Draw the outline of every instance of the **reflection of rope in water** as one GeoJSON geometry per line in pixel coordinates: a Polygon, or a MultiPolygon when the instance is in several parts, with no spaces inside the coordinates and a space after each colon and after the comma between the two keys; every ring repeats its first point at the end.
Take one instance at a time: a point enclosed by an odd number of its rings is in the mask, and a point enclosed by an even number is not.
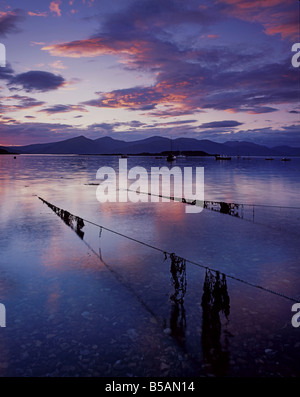
{"type": "Polygon", "coordinates": [[[38,197],[41,201],[49,207],[55,212],[60,211],[64,211],[60,213],[66,213],[75,218],[83,221],[99,228],[110,232],[114,234],[135,242],[139,244],[147,247],[162,253],[166,256],[168,255],[171,259],[175,255],[175,257],[201,268],[208,270],[215,273],[224,274],[226,277],[244,284],[261,290],[281,297],[297,303],[299,302],[299,299],[294,298],[273,290],[267,288],[250,282],[234,276],[223,273],[218,270],[211,268],[207,266],[191,260],[179,257],[172,253],[165,251],[159,248],[126,235],[93,222],[88,220],[72,214],[67,211],[62,210],[50,203],[40,197],[38,197]]]}
{"type": "Polygon", "coordinates": [[[208,363],[210,363],[214,372],[218,376],[224,376],[229,366],[229,362],[228,339],[225,332],[225,350],[223,347],[221,341],[221,336],[222,324],[220,314],[223,313],[229,322],[228,318],[230,313],[230,301],[227,289],[227,285],[225,276],[218,273],[213,274],[208,269],[206,272],[201,305],[202,307],[202,346],[204,358],[208,363]]]}
{"type": "MultiPolygon", "coordinates": [[[[73,229],[93,254],[98,257],[103,264],[115,277],[124,287],[128,289],[149,313],[155,318],[157,322],[159,322],[155,314],[136,292],[125,281],[122,276],[109,265],[104,261],[102,254],[101,248],[99,246],[99,255],[84,238],[84,232],[80,231],[84,224],[84,220],[81,218],[73,215],[67,211],[65,211],[43,200],[64,222],[73,229]],[[74,220],[77,221],[77,228],[75,228],[73,222],[74,220]]],[[[102,227],[100,227],[99,237],[101,238],[102,232],[102,227]]]]}
{"type": "MultiPolygon", "coordinates": [[[[173,279],[173,284],[175,288],[175,293],[170,298],[172,302],[170,322],[171,335],[176,341],[179,346],[188,356],[193,363],[197,365],[193,357],[189,354],[184,345],[186,322],[185,311],[183,303],[183,300],[186,290],[185,274],[185,262],[183,263],[174,253],[171,259],[171,272],[173,279]]],[[[40,198],[43,202],[57,214],[80,238],[88,248],[115,277],[117,281],[131,293],[134,297],[150,314],[155,321],[159,325],[164,329],[164,324],[152,310],[149,306],[135,290],[125,281],[123,277],[104,260],[102,253],[101,246],[99,246],[99,255],[94,249],[84,238],[84,232],[78,233],[78,228],[85,224],[82,218],[76,217],[67,211],[61,209],[51,204],[40,198]],[[77,222],[77,228],[76,226],[73,222],[77,222]]],[[[101,243],[102,227],[99,227],[99,237],[101,243]]],[[[167,258],[165,255],[165,261],[167,258]]]]}

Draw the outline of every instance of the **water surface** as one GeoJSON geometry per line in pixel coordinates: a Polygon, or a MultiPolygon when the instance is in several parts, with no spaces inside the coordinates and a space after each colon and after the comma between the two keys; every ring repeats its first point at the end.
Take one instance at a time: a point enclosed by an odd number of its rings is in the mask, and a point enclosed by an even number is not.
{"type": "MultiPolygon", "coordinates": [[[[226,274],[275,291],[300,301],[299,242],[300,188],[300,158],[285,163],[277,159],[271,162],[258,158],[220,162],[210,158],[190,158],[177,160],[175,166],[205,167],[205,199],[245,205],[246,220],[206,209],[198,214],[186,214],[184,204],[176,202],[164,203],[99,203],[96,199],[96,171],[102,166],[118,167],[118,157],[92,156],[23,156],[0,156],[0,302],[6,305],[8,327],[0,329],[0,376],[265,376],[299,376],[299,328],[291,327],[292,301],[227,277],[226,284],[230,302],[219,310],[203,298],[209,275],[204,268],[186,263],[186,289],[183,302],[174,299],[174,282],[170,258],[150,248],[104,230],[99,237],[99,228],[85,223],[83,240],[49,208],[39,200],[38,195],[58,207],[110,229],[226,274]]],[[[134,157],[128,159],[128,168],[138,165],[147,168],[167,165],[164,159],[134,157]]]]}

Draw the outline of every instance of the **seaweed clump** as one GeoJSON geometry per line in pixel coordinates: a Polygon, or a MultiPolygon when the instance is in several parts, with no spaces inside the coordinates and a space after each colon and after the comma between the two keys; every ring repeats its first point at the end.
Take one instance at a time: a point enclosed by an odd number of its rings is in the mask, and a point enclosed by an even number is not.
{"type": "Polygon", "coordinates": [[[71,213],[65,210],[59,208],[39,197],[40,200],[45,204],[63,220],[65,224],[72,228],[81,239],[85,238],[84,237],[84,232],[81,230],[84,228],[85,224],[83,219],[77,216],[72,215],[71,213]]]}
{"type": "Polygon", "coordinates": [[[177,256],[173,253],[171,254],[170,255],[171,263],[170,270],[172,277],[172,283],[174,287],[175,292],[171,295],[170,299],[176,302],[181,303],[183,302],[186,291],[187,284],[186,277],[186,260],[183,258],[177,256]]]}

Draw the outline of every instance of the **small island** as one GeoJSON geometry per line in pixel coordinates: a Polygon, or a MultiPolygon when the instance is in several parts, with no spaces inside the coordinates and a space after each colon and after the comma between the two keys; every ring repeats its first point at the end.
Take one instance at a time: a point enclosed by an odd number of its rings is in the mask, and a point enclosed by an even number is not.
{"type": "Polygon", "coordinates": [[[0,149],[0,155],[15,155],[18,153],[13,153],[1,148],[0,149]]]}

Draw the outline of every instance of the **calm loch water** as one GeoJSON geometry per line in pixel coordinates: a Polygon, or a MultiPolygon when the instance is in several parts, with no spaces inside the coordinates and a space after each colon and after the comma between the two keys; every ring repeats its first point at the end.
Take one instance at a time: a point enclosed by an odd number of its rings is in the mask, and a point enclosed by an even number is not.
{"type": "MultiPolygon", "coordinates": [[[[185,214],[185,204],[176,202],[164,203],[99,203],[96,198],[96,171],[102,166],[118,167],[118,157],[87,156],[0,156],[0,302],[6,306],[6,328],[0,328],[0,376],[299,376],[300,328],[293,328],[291,322],[293,301],[241,282],[237,278],[295,299],[300,303],[300,225],[300,159],[294,158],[290,162],[266,161],[262,158],[216,161],[212,158],[177,159],[175,166],[205,167],[205,200],[240,204],[238,217],[205,208],[200,214],[185,214]],[[220,275],[188,262],[183,272],[184,263],[131,240],[86,223],[81,237],[47,206],[38,197],[83,218],[199,264],[220,271],[220,275]]],[[[152,166],[168,165],[164,159],[134,157],[128,159],[128,168],[138,165],[150,170],[152,166]]]]}

